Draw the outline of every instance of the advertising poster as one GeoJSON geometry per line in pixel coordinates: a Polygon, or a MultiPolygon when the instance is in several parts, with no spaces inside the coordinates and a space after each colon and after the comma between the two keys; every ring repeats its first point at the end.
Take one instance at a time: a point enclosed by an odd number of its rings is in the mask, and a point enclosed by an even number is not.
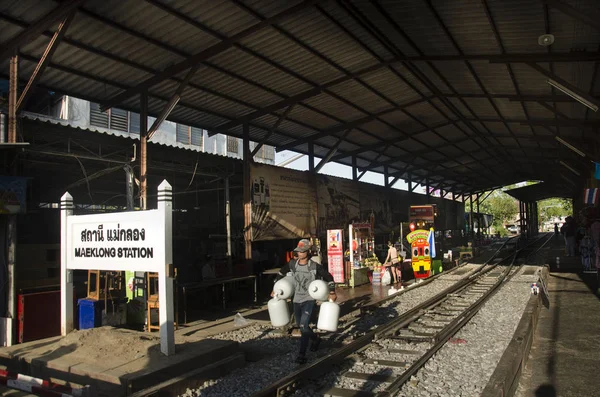
{"type": "Polygon", "coordinates": [[[294,239],[307,237],[316,234],[316,218],[317,214],[316,201],[316,192],[314,186],[314,177],[309,173],[277,167],[259,164],[252,164],[251,169],[252,241],[259,241],[281,239],[294,239]]]}
{"type": "Polygon", "coordinates": [[[359,192],[358,183],[350,180],[323,175],[318,175],[317,184],[318,208],[318,227],[319,231],[324,231],[329,229],[344,228],[352,221],[360,218],[359,192]]]}
{"type": "Polygon", "coordinates": [[[342,229],[327,230],[327,245],[328,265],[328,269],[334,279],[334,282],[339,283],[345,283],[343,248],[343,243],[342,239],[343,233],[342,229]]]}

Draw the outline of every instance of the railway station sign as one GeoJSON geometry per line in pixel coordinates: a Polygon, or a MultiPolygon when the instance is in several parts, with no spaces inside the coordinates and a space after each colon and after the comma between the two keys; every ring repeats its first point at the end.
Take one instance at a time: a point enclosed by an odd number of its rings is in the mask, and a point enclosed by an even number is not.
{"type": "Polygon", "coordinates": [[[129,271],[158,272],[160,339],[161,352],[167,355],[175,354],[174,329],[174,307],[172,255],[172,188],[166,180],[158,186],[158,208],[154,210],[107,213],[87,215],[73,215],[73,198],[67,191],[61,199],[61,334],[65,336],[74,329],[73,322],[73,270],[129,271]]]}

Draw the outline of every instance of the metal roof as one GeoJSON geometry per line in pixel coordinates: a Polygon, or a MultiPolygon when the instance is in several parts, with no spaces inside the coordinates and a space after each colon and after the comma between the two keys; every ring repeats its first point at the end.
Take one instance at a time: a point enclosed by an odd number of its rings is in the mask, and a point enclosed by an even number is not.
{"type": "Polygon", "coordinates": [[[536,184],[503,191],[520,201],[533,203],[539,201],[550,198],[558,197],[565,198],[572,198],[568,191],[557,189],[557,186],[550,183],[540,183],[536,184]]]}
{"type": "Polygon", "coordinates": [[[573,191],[584,183],[558,161],[563,161],[583,175],[589,171],[589,162],[581,164],[576,154],[554,140],[557,135],[579,147],[595,146],[600,117],[545,82],[551,77],[599,103],[598,71],[600,36],[600,3],[596,0],[484,0],[477,2],[458,0],[355,1],[339,0],[270,1],[214,0],[17,0],[2,2],[0,13],[0,74],[7,76],[9,50],[19,47],[20,79],[27,81],[61,20],[75,10],[75,15],[39,83],[43,87],[118,108],[140,111],[139,93],[148,90],[150,115],[158,116],[195,64],[199,66],[168,119],[213,131],[241,137],[243,123],[249,123],[250,139],[307,154],[313,144],[315,156],[323,157],[337,148],[332,160],[350,166],[354,162],[361,168],[423,183],[460,193],[470,193],[529,179],[553,181],[558,189],[573,191]],[[548,47],[538,45],[538,36],[552,32],[556,41],[548,47]]]}

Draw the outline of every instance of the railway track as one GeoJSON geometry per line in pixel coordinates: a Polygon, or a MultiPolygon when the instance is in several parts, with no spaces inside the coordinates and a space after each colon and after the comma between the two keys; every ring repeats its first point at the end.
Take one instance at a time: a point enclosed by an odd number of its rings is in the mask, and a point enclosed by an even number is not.
{"type": "Polygon", "coordinates": [[[476,314],[483,305],[517,269],[517,259],[531,257],[549,241],[548,235],[543,235],[535,240],[526,242],[518,238],[509,239],[478,271],[399,317],[369,332],[343,347],[257,392],[252,396],[257,397],[275,396],[281,397],[293,394],[305,385],[307,380],[316,380],[321,386],[318,392],[300,392],[301,395],[310,395],[352,397],[392,396],[459,330],[476,314]],[[515,246],[514,252],[503,258],[498,257],[509,242],[515,246]],[[332,367],[338,368],[331,372],[332,367]]]}

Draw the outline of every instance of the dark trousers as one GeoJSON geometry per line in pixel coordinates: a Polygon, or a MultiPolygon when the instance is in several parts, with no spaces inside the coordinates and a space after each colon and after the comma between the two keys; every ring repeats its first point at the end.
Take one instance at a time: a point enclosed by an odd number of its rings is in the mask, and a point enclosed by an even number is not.
{"type": "Polygon", "coordinates": [[[299,355],[305,355],[308,345],[309,339],[315,341],[318,337],[312,330],[309,325],[314,307],[316,302],[313,300],[300,303],[294,303],[293,305],[296,322],[301,332],[300,344],[300,348],[299,355]]]}

